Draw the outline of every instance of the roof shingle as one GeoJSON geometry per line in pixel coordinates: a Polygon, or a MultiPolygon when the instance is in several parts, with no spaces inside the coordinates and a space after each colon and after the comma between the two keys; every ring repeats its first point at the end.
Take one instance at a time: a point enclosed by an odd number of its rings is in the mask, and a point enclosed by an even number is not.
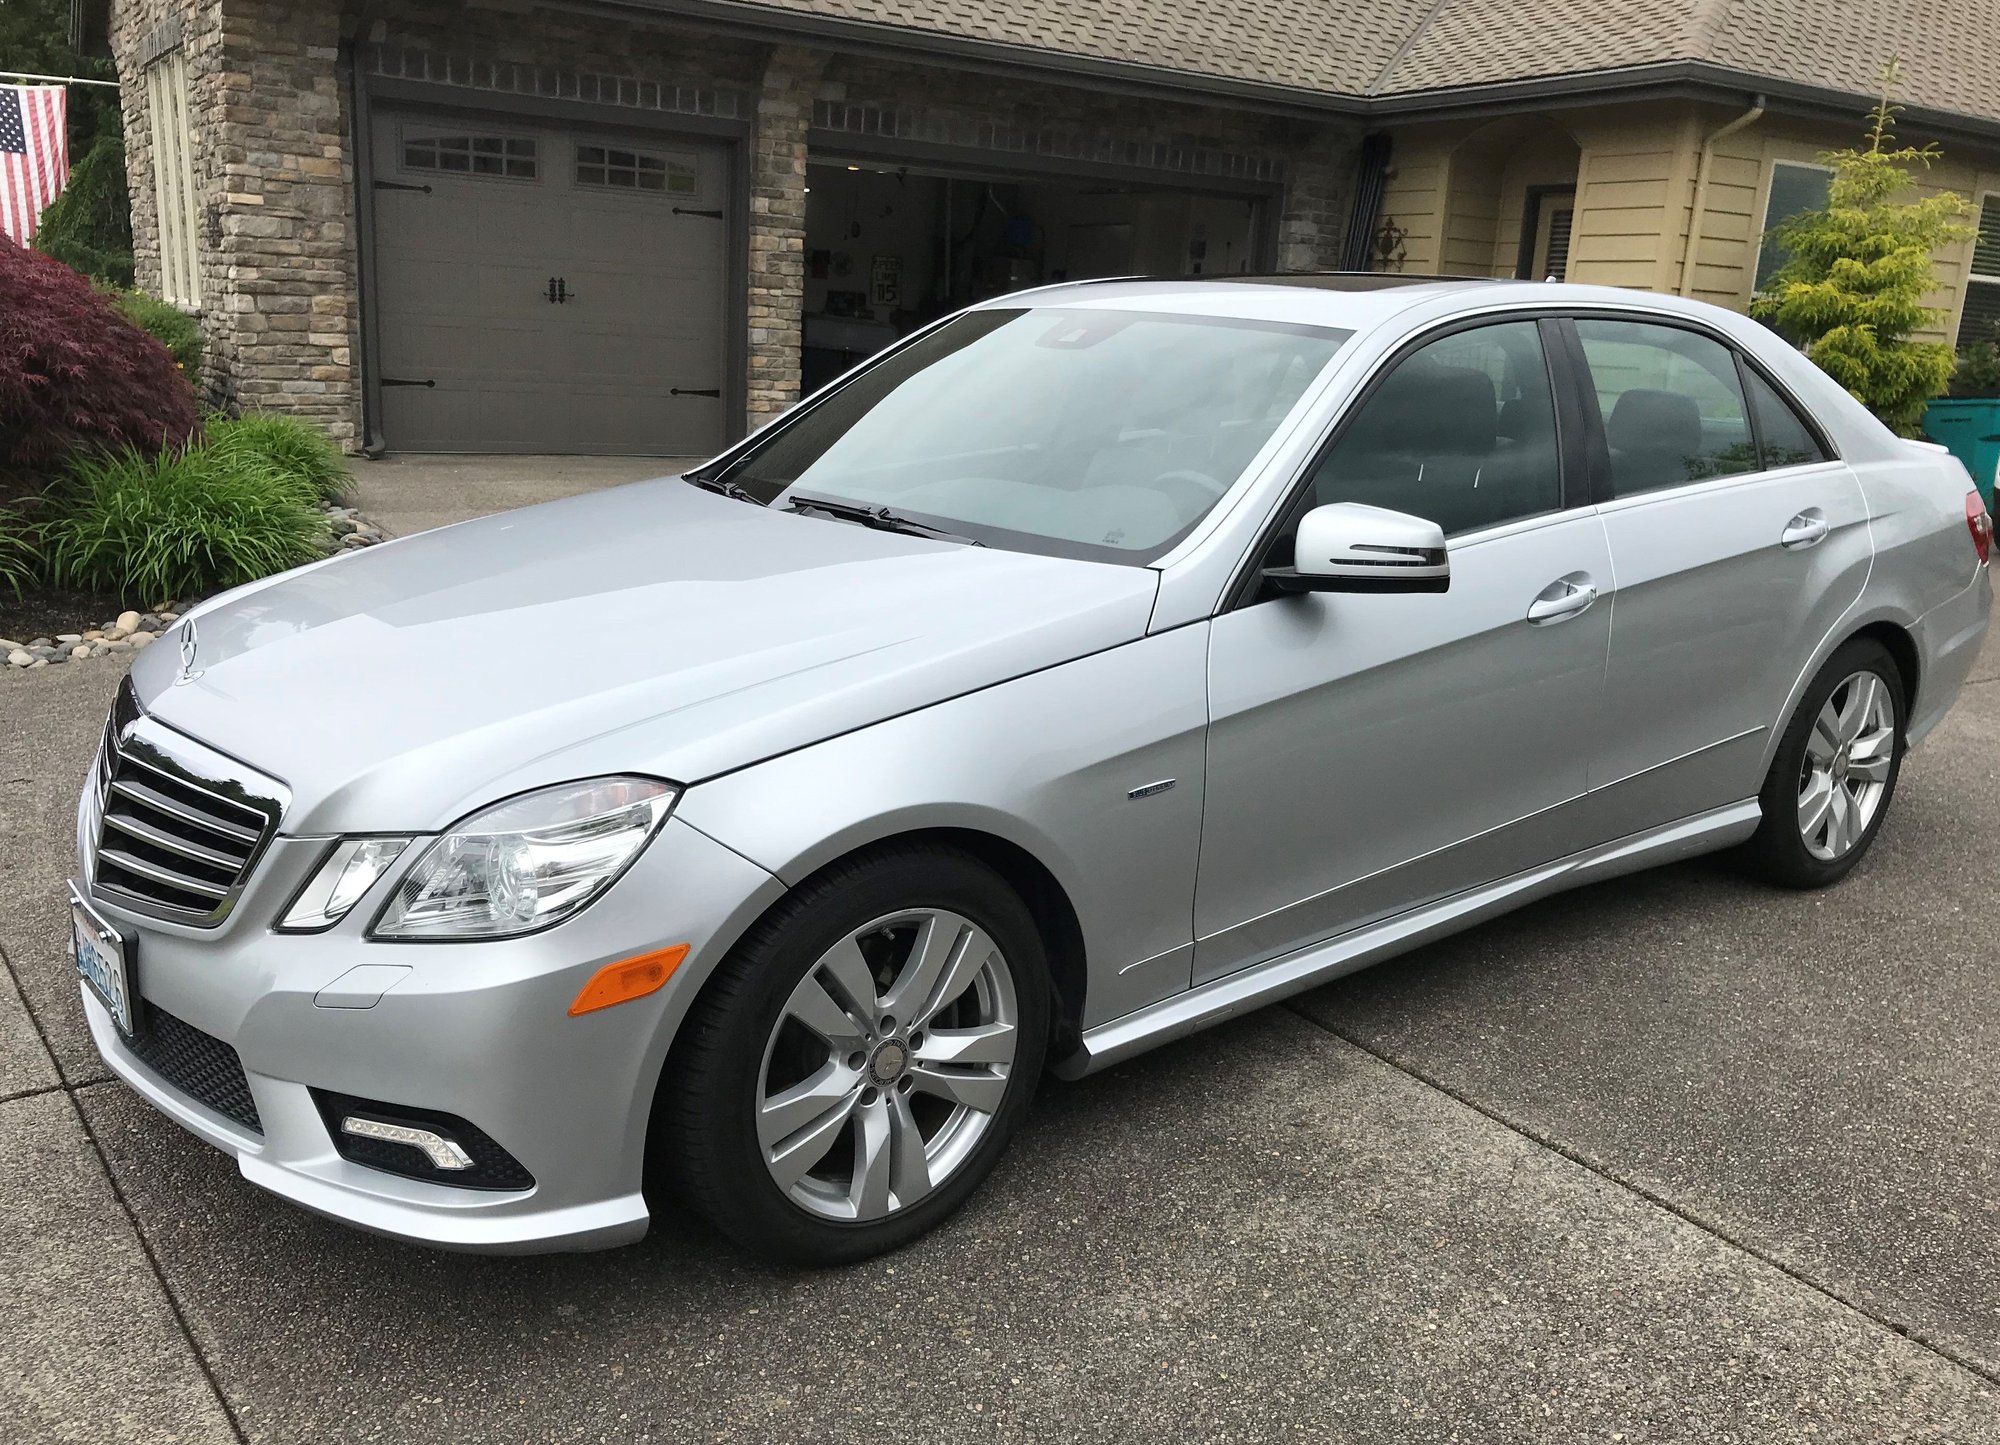
{"type": "Polygon", "coordinates": [[[1402,96],[1482,84],[1599,72],[1671,61],[1699,61],[1758,76],[1872,97],[1883,61],[1897,53],[1905,60],[1904,98],[1925,108],[2000,121],[2000,4],[1992,0],[1463,0],[745,0],[757,7],[1119,62],[1230,81],[1260,83],[1335,97],[1402,96]]]}

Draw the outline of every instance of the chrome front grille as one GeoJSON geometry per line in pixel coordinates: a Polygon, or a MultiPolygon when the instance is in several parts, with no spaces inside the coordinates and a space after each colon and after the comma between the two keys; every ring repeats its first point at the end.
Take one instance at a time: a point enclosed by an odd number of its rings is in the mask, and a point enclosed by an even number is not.
{"type": "Polygon", "coordinates": [[[277,826],[283,807],[283,788],[143,718],[127,684],[118,695],[93,774],[92,889],[110,901],[144,914],[194,926],[213,926],[227,916],[277,826]]]}

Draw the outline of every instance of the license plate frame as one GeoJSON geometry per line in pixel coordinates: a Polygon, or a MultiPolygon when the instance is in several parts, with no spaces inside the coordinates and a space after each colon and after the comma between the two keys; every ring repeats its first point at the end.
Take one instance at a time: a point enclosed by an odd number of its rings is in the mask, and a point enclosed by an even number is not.
{"type": "Polygon", "coordinates": [[[144,1016],[136,985],[136,942],[101,917],[72,883],[70,890],[73,961],[79,975],[108,1011],[120,1033],[128,1039],[139,1035],[144,1016]]]}

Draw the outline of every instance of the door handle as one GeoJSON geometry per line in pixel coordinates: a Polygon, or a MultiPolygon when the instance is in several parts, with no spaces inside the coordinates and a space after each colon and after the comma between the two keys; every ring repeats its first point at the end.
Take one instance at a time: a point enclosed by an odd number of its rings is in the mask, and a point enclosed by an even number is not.
{"type": "Polygon", "coordinates": [[[1542,625],[1561,621],[1580,615],[1596,601],[1598,592],[1591,577],[1580,573],[1558,579],[1542,590],[1531,604],[1526,615],[1531,624],[1542,625]]]}
{"type": "Polygon", "coordinates": [[[1823,512],[1817,508],[1808,508],[1795,516],[1787,524],[1780,538],[1781,547],[1794,550],[1810,547],[1825,539],[1831,529],[1823,512]]]}

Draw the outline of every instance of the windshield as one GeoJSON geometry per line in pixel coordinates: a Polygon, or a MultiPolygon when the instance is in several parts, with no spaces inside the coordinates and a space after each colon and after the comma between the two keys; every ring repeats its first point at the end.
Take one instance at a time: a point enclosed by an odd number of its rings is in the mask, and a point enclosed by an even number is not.
{"type": "Polygon", "coordinates": [[[878,508],[994,546],[1136,564],[1158,557],[1189,531],[1223,496],[1352,332],[1326,328],[1145,313],[1050,308],[982,310],[961,315],[874,364],[780,423],[745,455],[696,475],[706,483],[732,482],[760,501],[824,499],[878,508]]]}

